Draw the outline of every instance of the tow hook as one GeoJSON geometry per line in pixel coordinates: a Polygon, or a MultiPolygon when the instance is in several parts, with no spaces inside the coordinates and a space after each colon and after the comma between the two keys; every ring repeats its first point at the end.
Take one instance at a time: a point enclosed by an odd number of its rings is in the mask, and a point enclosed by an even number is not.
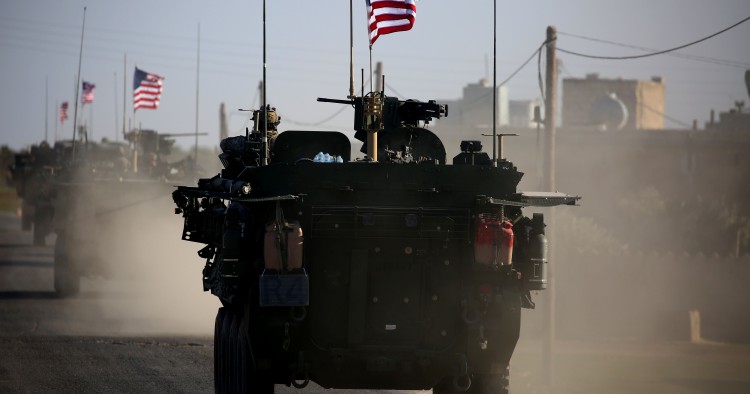
{"type": "Polygon", "coordinates": [[[309,377],[307,372],[305,371],[299,372],[299,371],[294,373],[293,378],[291,383],[295,388],[300,389],[305,388],[309,383],[309,377]]]}
{"type": "Polygon", "coordinates": [[[472,382],[471,377],[467,374],[459,376],[455,376],[453,380],[453,385],[456,390],[462,392],[467,392],[471,386],[472,382]]]}

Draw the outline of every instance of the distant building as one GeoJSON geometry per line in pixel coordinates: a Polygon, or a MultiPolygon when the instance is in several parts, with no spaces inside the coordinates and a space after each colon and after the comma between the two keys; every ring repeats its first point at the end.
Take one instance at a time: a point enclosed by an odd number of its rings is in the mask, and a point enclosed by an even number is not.
{"type": "MultiPolygon", "coordinates": [[[[470,83],[464,87],[462,99],[454,100],[436,100],[441,103],[448,104],[449,108],[449,116],[439,120],[435,123],[441,127],[461,128],[460,132],[483,130],[487,131],[492,129],[493,112],[492,108],[493,100],[493,88],[486,80],[482,79],[477,83],[470,83]]],[[[496,121],[496,126],[505,126],[509,124],[509,110],[508,91],[505,86],[500,86],[497,90],[496,104],[497,108],[496,121]]]]}
{"type": "Polygon", "coordinates": [[[750,112],[745,107],[744,101],[737,101],[734,108],[726,112],[720,112],[718,122],[715,121],[714,116],[714,112],[712,109],[710,121],[706,123],[705,128],[708,130],[716,130],[728,132],[737,132],[746,133],[750,132],[750,112]]]}
{"type": "Polygon", "coordinates": [[[602,79],[596,74],[588,74],[585,79],[569,78],[563,80],[562,97],[562,127],[577,127],[607,129],[664,129],[665,92],[665,85],[661,77],[654,77],[651,81],[616,79],[602,79]]]}
{"type": "Polygon", "coordinates": [[[543,107],[541,101],[537,100],[509,100],[509,126],[516,128],[536,128],[537,126],[534,117],[534,108],[539,107],[541,112],[543,107]]]}

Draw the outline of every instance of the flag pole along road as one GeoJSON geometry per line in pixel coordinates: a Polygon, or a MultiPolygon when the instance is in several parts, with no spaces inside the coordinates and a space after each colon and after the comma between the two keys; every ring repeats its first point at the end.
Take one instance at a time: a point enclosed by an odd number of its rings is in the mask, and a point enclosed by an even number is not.
{"type": "Polygon", "coordinates": [[[84,36],[85,27],[86,11],[86,7],[84,7],[83,12],[83,20],[79,53],[79,58],[77,79],[76,84],[76,92],[74,100],[74,122],[73,127],[72,150],[72,154],[71,159],[74,163],[76,154],[76,137],[77,119],[78,101],[80,85],[81,64],[82,60],[82,51],[84,36]]]}

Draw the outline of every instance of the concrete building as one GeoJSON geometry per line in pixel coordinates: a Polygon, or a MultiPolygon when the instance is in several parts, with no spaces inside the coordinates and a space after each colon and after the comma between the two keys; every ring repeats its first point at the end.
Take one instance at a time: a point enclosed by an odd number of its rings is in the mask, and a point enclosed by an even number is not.
{"type": "Polygon", "coordinates": [[[705,125],[706,130],[715,130],[729,132],[750,133],[750,110],[746,109],[744,101],[735,101],[735,108],[729,110],[725,112],[720,112],[718,122],[715,121],[714,111],[712,109],[710,120],[705,125]]]}
{"type": "Polygon", "coordinates": [[[540,100],[509,100],[509,126],[513,128],[533,128],[537,127],[534,116],[534,108],[539,107],[541,112],[543,109],[543,105],[540,100]]]}
{"type": "Polygon", "coordinates": [[[664,129],[665,92],[665,85],[661,77],[654,77],[651,81],[618,79],[605,79],[599,78],[598,74],[588,74],[585,79],[569,78],[563,79],[562,96],[562,127],[579,127],[611,130],[612,129],[664,129]]]}
{"type": "MultiPolygon", "coordinates": [[[[470,83],[463,88],[463,96],[457,100],[436,100],[441,103],[448,104],[449,108],[449,116],[436,121],[436,125],[442,128],[448,127],[459,128],[458,132],[473,132],[479,130],[487,131],[492,129],[493,107],[493,86],[483,79],[476,83],[470,83]]],[[[505,126],[509,124],[509,104],[507,87],[501,85],[497,90],[496,106],[497,104],[496,126],[505,126]]]]}

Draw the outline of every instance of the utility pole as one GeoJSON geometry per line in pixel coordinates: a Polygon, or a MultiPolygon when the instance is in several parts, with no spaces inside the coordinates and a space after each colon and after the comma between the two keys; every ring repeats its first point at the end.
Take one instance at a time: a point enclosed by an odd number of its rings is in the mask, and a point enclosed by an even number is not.
{"type": "MultiPolygon", "coordinates": [[[[557,88],[556,31],[555,26],[548,26],[546,33],[546,76],[545,117],[544,121],[546,142],[545,147],[546,152],[545,157],[544,185],[547,191],[555,192],[557,188],[555,175],[556,149],[556,110],[557,88]]],[[[555,322],[556,284],[554,273],[555,262],[554,255],[554,223],[554,210],[549,210],[548,213],[546,233],[549,241],[548,284],[546,294],[545,332],[542,345],[543,371],[547,392],[552,392],[555,385],[555,367],[554,363],[556,326],[555,322]]]]}

